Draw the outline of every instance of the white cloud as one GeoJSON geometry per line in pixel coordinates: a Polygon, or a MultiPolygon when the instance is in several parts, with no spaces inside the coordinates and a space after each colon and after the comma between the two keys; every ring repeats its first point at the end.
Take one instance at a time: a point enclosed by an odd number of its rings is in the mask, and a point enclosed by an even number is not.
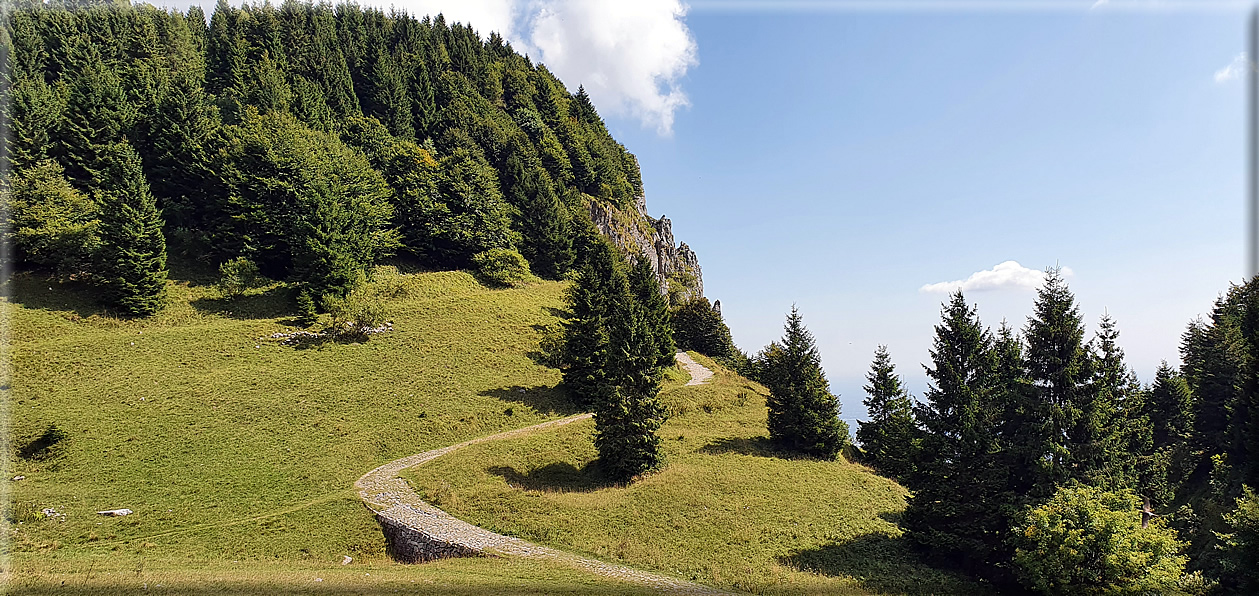
{"type": "Polygon", "coordinates": [[[684,21],[686,9],[678,0],[638,0],[631,2],[595,2],[588,0],[536,0],[530,5],[526,48],[574,91],[581,84],[601,111],[635,116],[645,125],[654,126],[662,134],[671,134],[675,110],[690,104],[679,83],[689,68],[698,64],[697,46],[684,21]]]}
{"type": "Polygon", "coordinates": [[[1242,77],[1247,71],[1253,67],[1245,52],[1242,52],[1237,55],[1229,65],[1215,72],[1214,79],[1217,83],[1224,83],[1242,77]]]}
{"type": "MultiPolygon", "coordinates": [[[[987,291],[1011,289],[1022,290],[1034,289],[1043,283],[1045,272],[1024,267],[1015,261],[1011,260],[1000,263],[989,270],[979,271],[962,280],[926,284],[920,288],[920,292],[929,293],[947,293],[960,289],[964,292],[975,291],[987,291]]],[[[1061,267],[1062,275],[1069,276],[1073,273],[1068,267],[1061,267]]]]}
{"type": "Polygon", "coordinates": [[[583,85],[601,113],[630,116],[666,135],[671,133],[676,110],[690,104],[679,83],[689,68],[698,64],[696,43],[685,23],[686,7],[678,0],[593,1],[587,0],[434,0],[366,0],[370,4],[393,6],[416,16],[443,14],[447,22],[470,24],[483,38],[495,31],[533,59],[542,63],[574,92],[583,85]]]}
{"type": "Polygon", "coordinates": [[[1109,0],[1096,0],[1096,1],[1090,8],[1090,10],[1095,9],[1096,9],[1107,4],[1109,0]]]}

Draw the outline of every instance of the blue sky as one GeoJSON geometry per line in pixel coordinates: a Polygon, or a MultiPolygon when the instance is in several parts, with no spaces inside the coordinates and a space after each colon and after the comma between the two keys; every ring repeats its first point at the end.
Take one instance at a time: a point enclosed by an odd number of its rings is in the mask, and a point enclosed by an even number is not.
{"type": "MultiPolygon", "coordinates": [[[[785,313],[796,303],[819,344],[832,389],[840,394],[845,418],[864,416],[861,387],[876,345],[886,344],[913,394],[921,396],[927,384],[922,370],[946,293],[923,292],[923,286],[968,278],[1010,260],[1022,265],[1025,275],[1058,264],[1070,270],[1069,282],[1092,332],[1104,311],[1116,318],[1130,366],[1147,382],[1162,358],[1178,364],[1178,341],[1184,327],[1244,274],[1245,82],[1238,56],[1246,47],[1246,4],[1131,0],[1038,2],[771,2],[648,0],[615,3],[572,0],[401,0],[392,3],[415,14],[445,13],[449,21],[471,22],[484,36],[494,29],[559,75],[572,90],[583,83],[615,136],[640,159],[649,211],[672,219],[675,234],[700,256],[708,297],[719,300],[738,346],[751,354],[781,335],[785,313]]],[[[1003,319],[1022,329],[1034,298],[1033,287],[1006,281],[966,292],[985,323],[994,327],[1003,319]]],[[[182,8],[195,1],[213,10],[209,0],[166,1],[182,8]]]]}
{"type": "MultiPolygon", "coordinates": [[[[1072,270],[1068,280],[1092,331],[1104,311],[1116,318],[1130,365],[1148,382],[1161,359],[1177,363],[1179,337],[1189,319],[1208,311],[1217,295],[1244,275],[1245,78],[1215,77],[1246,47],[1244,11],[1160,12],[1088,10],[1077,11],[957,12],[693,9],[684,20],[698,47],[698,62],[679,81],[691,104],[676,113],[670,137],[627,117],[607,117],[611,130],[640,159],[650,211],[669,215],[677,237],[696,249],[703,267],[707,296],[720,300],[738,346],[751,353],[780,335],[785,314],[795,302],[818,341],[826,371],[848,417],[863,416],[861,387],[876,345],[886,343],[913,393],[920,396],[926,385],[922,371],[945,294],[919,291],[926,284],[963,279],[1010,259],[1036,271],[1057,263],[1072,270]]],[[[984,322],[995,327],[1003,318],[1022,328],[1035,295],[1028,287],[968,291],[984,322]]]]}

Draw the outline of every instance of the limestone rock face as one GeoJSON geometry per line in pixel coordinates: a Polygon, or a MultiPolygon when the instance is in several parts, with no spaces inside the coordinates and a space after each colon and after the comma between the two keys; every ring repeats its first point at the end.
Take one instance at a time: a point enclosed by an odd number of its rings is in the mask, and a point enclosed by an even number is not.
{"type": "Polygon", "coordinates": [[[684,242],[676,246],[669,218],[664,217],[654,218],[647,213],[644,197],[636,197],[633,211],[624,211],[612,205],[593,200],[588,203],[591,218],[600,233],[608,237],[634,262],[641,254],[648,259],[661,286],[662,293],[676,303],[703,296],[702,272],[696,255],[684,242]]]}

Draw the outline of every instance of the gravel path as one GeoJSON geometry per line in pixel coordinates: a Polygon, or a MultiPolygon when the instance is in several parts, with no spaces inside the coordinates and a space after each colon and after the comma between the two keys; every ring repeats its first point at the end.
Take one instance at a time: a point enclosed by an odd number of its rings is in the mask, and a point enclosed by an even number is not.
{"type": "Polygon", "coordinates": [[[695,361],[685,352],[679,351],[675,356],[677,360],[691,376],[691,380],[686,383],[686,386],[698,385],[703,384],[713,377],[713,372],[695,361]]]}
{"type": "MultiPolygon", "coordinates": [[[[588,419],[592,414],[581,414],[476,439],[395,460],[368,472],[355,483],[359,496],[378,516],[469,552],[509,555],[538,559],[547,559],[572,564],[599,575],[647,586],[665,593],[714,595],[731,593],[683,580],[580,556],[495,533],[460,520],[421,500],[408,483],[398,476],[402,470],[422,464],[470,445],[518,437],[530,433],[588,419]]],[[[693,378],[687,385],[699,384],[712,377],[713,373],[695,362],[687,354],[679,352],[677,357],[693,378]]]]}

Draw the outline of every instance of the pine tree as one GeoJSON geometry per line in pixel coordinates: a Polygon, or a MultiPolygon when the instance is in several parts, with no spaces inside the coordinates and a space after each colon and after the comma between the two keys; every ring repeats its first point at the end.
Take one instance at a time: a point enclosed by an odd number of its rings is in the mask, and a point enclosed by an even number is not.
{"type": "Polygon", "coordinates": [[[628,283],[635,300],[644,310],[645,319],[655,343],[658,355],[656,366],[669,367],[675,365],[676,349],[671,328],[671,317],[667,302],[661,292],[654,270],[644,255],[640,255],[628,273],[628,283]]]}
{"type": "Polygon", "coordinates": [[[1171,504],[1184,482],[1185,477],[1192,473],[1194,467],[1190,451],[1190,443],[1193,426],[1193,403],[1192,395],[1182,377],[1164,361],[1157,370],[1154,381],[1144,398],[1142,420],[1148,420],[1151,433],[1150,463],[1142,489],[1157,505],[1164,506],[1171,504]]]}
{"type": "Polygon", "coordinates": [[[1093,364],[1093,375],[1086,393],[1081,421],[1080,442],[1075,459],[1092,472],[1090,484],[1114,490],[1133,487],[1135,479],[1135,459],[1129,450],[1134,424],[1140,425],[1141,412],[1134,408],[1138,401],[1135,375],[1124,362],[1124,353],[1117,343],[1119,332],[1113,319],[1107,314],[1101,318],[1097,335],[1088,347],[1093,364]]]}
{"type": "Polygon", "coordinates": [[[87,48],[82,68],[75,74],[71,84],[61,131],[57,157],[65,168],[67,177],[81,188],[88,189],[96,178],[101,177],[102,155],[112,143],[119,142],[135,121],[136,115],[135,108],[128,102],[119,77],[103,63],[94,48],[87,48]]]}
{"type": "Polygon", "coordinates": [[[909,486],[913,492],[905,513],[905,526],[910,540],[940,559],[953,561],[971,572],[991,574],[996,571],[989,562],[1008,559],[1004,550],[1010,520],[1017,510],[1015,496],[1010,491],[1010,471],[1000,438],[1004,409],[994,366],[993,340],[989,332],[982,327],[974,309],[968,306],[961,291],[957,291],[944,308],[930,354],[933,366],[925,369],[930,382],[925,401],[914,413],[923,430],[922,446],[909,486]]]}
{"type": "Polygon", "coordinates": [[[785,333],[781,341],[782,350],[767,365],[766,385],[772,393],[768,399],[768,429],[771,441],[787,450],[826,459],[834,459],[847,441],[847,428],[839,418],[839,406],[835,396],[831,394],[820,364],[820,357],[812,335],[805,327],[798,309],[794,305],[785,325],[785,333]]]}
{"type": "Polygon", "coordinates": [[[628,283],[619,266],[615,249],[604,239],[593,246],[576,282],[568,289],[567,300],[573,317],[565,323],[565,360],[569,366],[563,370],[563,382],[573,402],[586,407],[596,404],[603,398],[609,385],[607,365],[610,347],[608,324],[618,296],[628,293],[628,283]]]}
{"type": "MultiPolygon", "coordinates": [[[[547,174],[538,167],[523,173],[522,178],[511,190],[512,196],[508,197],[508,202],[517,205],[520,210],[521,251],[529,261],[535,273],[545,278],[556,279],[570,267],[574,259],[571,217],[567,209],[559,199],[547,174]]],[[[509,161],[509,171],[511,160],[517,159],[514,155],[509,161]]]]}
{"type": "Polygon", "coordinates": [[[722,359],[732,357],[736,351],[728,327],[724,322],[721,315],[705,297],[697,297],[679,306],[672,312],[672,324],[673,332],[678,348],[685,350],[693,350],[714,358],[722,359]]]}
{"type": "Polygon", "coordinates": [[[143,175],[139,155],[124,142],[111,145],[101,152],[95,185],[99,190],[100,215],[101,263],[99,267],[107,301],[128,315],[149,316],[160,310],[165,301],[167,275],[165,241],[162,231],[162,222],[155,200],[143,175]]]}
{"type": "Polygon", "coordinates": [[[1047,273],[1044,285],[1039,289],[1033,312],[1023,333],[1028,345],[1026,360],[1033,401],[1032,423],[1038,427],[1041,457],[1045,463],[1036,490],[1038,497],[1049,497],[1056,488],[1071,479],[1085,480],[1095,473],[1087,461],[1079,461],[1092,428],[1096,428],[1097,409],[1089,407],[1089,380],[1092,375],[1091,363],[1083,342],[1084,330],[1082,318],[1060,270],[1051,268],[1047,273]]]}
{"type": "Polygon", "coordinates": [[[594,405],[596,432],[594,443],[599,452],[600,466],[615,480],[625,482],[660,465],[663,459],[658,431],[664,420],[664,409],[658,399],[661,374],[657,341],[654,329],[659,323],[653,320],[653,316],[626,291],[616,301],[609,320],[609,342],[605,366],[606,386],[599,392],[594,405]]]}
{"type": "Polygon", "coordinates": [[[867,409],[868,421],[859,422],[857,437],[861,443],[864,454],[875,468],[895,479],[903,481],[911,475],[919,443],[912,411],[911,398],[903,386],[902,380],[896,374],[886,346],[880,345],[877,350],[867,378],[869,385],[863,387],[868,396],[863,402],[867,409]]]}

